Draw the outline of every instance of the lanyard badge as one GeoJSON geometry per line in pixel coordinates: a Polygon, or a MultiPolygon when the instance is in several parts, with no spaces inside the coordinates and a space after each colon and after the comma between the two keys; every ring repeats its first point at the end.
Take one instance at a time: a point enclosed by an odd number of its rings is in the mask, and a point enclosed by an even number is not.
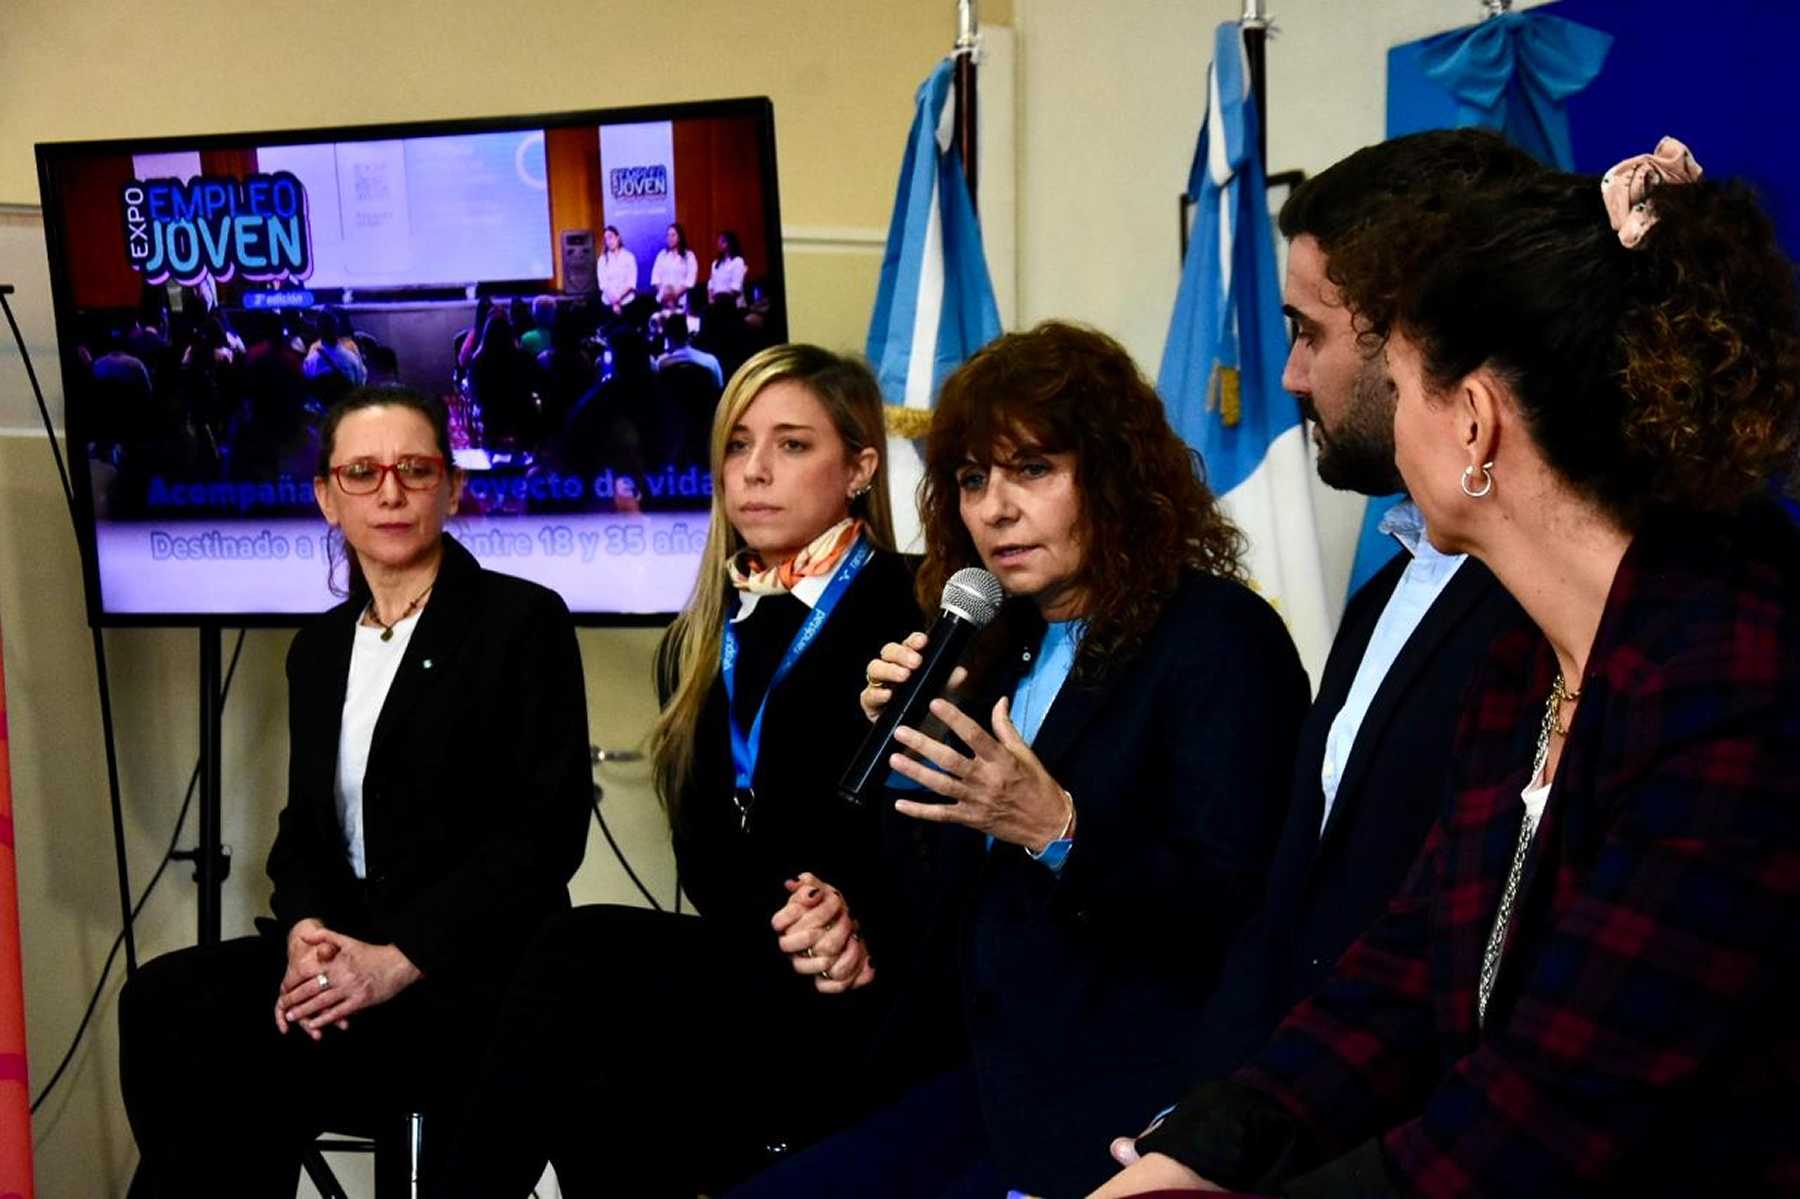
{"type": "Polygon", "coordinates": [[[769,698],[815,640],[851,583],[873,556],[875,550],[865,536],[859,539],[833,574],[828,585],[785,651],[765,690],[747,734],[734,718],[738,640],[736,627],[727,619],[721,645],[721,673],[727,697],[727,723],[730,734],[734,772],[733,804],[738,812],[740,831],[747,832],[757,797],[753,786],[769,698]]]}

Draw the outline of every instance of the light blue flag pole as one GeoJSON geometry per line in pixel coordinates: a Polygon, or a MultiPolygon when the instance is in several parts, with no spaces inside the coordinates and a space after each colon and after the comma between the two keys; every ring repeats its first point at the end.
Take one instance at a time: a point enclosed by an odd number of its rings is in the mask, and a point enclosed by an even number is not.
{"type": "MultiPolygon", "coordinates": [[[[1596,79],[1612,46],[1613,36],[1539,9],[1497,14],[1477,24],[1399,46],[1389,50],[1387,132],[1389,138],[1431,129],[1475,126],[1495,130],[1540,161],[1567,172],[1575,169],[1566,102],[1596,79]]],[[[1396,542],[1380,528],[1386,514],[1402,496],[1373,497],[1367,504],[1349,586],[1352,595],[1396,553],[1396,542]]]]}
{"type": "Polygon", "coordinates": [[[985,258],[978,217],[964,177],[961,154],[953,145],[954,105],[950,103],[955,63],[953,56],[940,62],[916,93],[916,113],[903,159],[866,349],[888,405],[890,493],[900,548],[917,548],[920,541],[915,492],[924,472],[915,439],[923,436],[939,389],[945,377],[1001,332],[1001,322],[985,258]]]}
{"type": "Polygon", "coordinates": [[[1204,461],[1209,484],[1249,542],[1248,566],[1254,586],[1283,614],[1305,665],[1316,681],[1327,655],[1336,614],[1326,600],[1321,552],[1311,497],[1310,466],[1299,406],[1280,384],[1288,349],[1263,172],[1257,149],[1259,119],[1250,87],[1241,26],[1230,22],[1217,27],[1207,109],[1188,185],[1195,206],[1194,226],[1157,382],[1172,424],[1204,461]]]}

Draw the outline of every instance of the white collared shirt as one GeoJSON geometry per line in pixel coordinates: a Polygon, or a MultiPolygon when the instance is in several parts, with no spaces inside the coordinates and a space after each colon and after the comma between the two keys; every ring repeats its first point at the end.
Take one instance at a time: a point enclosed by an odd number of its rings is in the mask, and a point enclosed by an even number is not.
{"type": "Polygon", "coordinates": [[[382,640],[382,628],[356,624],[342,713],[334,796],[347,859],[355,876],[360,879],[367,877],[363,803],[364,781],[375,728],[419,618],[417,613],[393,624],[391,639],[382,640]]]}
{"type": "Polygon", "coordinates": [[[1386,675],[1428,611],[1466,559],[1466,554],[1444,554],[1431,545],[1422,514],[1410,501],[1403,501],[1391,508],[1378,525],[1381,532],[1395,537],[1412,555],[1377,622],[1351,686],[1328,732],[1320,775],[1324,799],[1321,833],[1329,820],[1344,767],[1349,760],[1358,732],[1386,675]]]}
{"type": "MultiPolygon", "coordinates": [[[[792,587],[789,593],[799,600],[810,610],[815,607],[834,574],[835,570],[829,574],[803,577],[792,587]]],[[[738,611],[732,618],[732,623],[740,622],[749,616],[765,593],[744,591],[740,593],[738,611]]]]}
{"type": "Polygon", "coordinates": [[[691,250],[684,253],[666,248],[659,252],[653,264],[651,279],[651,290],[659,295],[665,287],[676,287],[685,290],[691,289],[695,284],[698,276],[698,259],[691,250]]]}
{"type": "Polygon", "coordinates": [[[714,299],[722,293],[738,293],[741,297],[746,275],[746,263],[742,257],[732,257],[713,263],[707,286],[709,299],[714,299]]]}
{"type": "Polygon", "coordinates": [[[598,284],[602,298],[608,305],[619,303],[624,296],[636,290],[638,282],[638,266],[634,255],[630,250],[623,248],[615,252],[599,255],[598,284]]]}

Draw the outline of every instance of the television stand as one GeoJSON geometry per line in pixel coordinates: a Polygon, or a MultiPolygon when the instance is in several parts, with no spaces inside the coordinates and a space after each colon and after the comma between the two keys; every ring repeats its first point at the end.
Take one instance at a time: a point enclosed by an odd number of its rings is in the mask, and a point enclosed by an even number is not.
{"type": "Polygon", "coordinates": [[[171,858],[195,863],[194,879],[198,887],[197,910],[197,943],[203,946],[219,944],[222,934],[222,890],[230,872],[231,856],[222,843],[221,822],[222,799],[222,714],[221,625],[205,621],[197,628],[199,649],[199,781],[196,847],[172,852],[171,858]]]}

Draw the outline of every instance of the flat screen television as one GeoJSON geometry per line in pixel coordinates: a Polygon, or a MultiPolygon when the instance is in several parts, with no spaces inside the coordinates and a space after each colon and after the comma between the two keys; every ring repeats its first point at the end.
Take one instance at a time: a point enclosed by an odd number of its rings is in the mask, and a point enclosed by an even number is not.
{"type": "Polygon", "coordinates": [[[682,606],[692,586],[710,509],[709,424],[724,382],[748,355],[787,338],[772,106],[760,98],[520,117],[38,145],[37,154],[90,620],[103,625],[288,625],[335,602],[314,491],[321,417],[335,398],[364,383],[398,382],[443,398],[466,489],[450,531],[486,565],[552,586],[585,623],[657,623],[682,606]]]}

